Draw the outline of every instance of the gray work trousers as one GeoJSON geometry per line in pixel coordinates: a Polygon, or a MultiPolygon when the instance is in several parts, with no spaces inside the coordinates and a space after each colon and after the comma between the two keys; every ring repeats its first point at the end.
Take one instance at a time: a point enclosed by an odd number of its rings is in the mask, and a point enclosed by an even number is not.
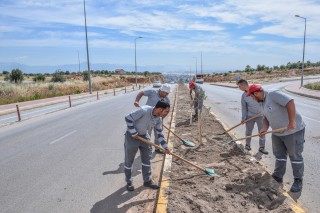
{"type": "Polygon", "coordinates": [[[299,131],[289,135],[283,136],[277,136],[272,133],[272,141],[273,153],[276,159],[274,172],[273,173],[274,176],[282,178],[284,175],[286,170],[287,156],[288,154],[290,159],[292,167],[293,173],[294,178],[302,179],[304,172],[304,163],[302,154],[305,140],[304,139],[305,129],[299,131]]]}
{"type": "Polygon", "coordinates": [[[201,114],[202,110],[203,104],[203,99],[199,99],[195,98],[194,101],[194,105],[195,115],[198,115],[198,110],[199,110],[201,114]]]}
{"type": "MultiPolygon", "coordinates": [[[[129,132],[126,132],[125,135],[124,149],[125,153],[125,161],[124,165],[125,179],[128,184],[132,184],[133,179],[132,178],[132,167],[137,151],[140,150],[141,161],[142,165],[142,173],[144,182],[150,181],[151,179],[151,167],[152,149],[151,145],[149,145],[137,139],[134,139],[129,132]]],[[[145,136],[140,136],[148,140],[151,140],[145,136]]]]}
{"type": "MultiPolygon", "coordinates": [[[[258,129],[259,133],[262,128],[263,124],[263,116],[261,116],[247,122],[246,123],[246,133],[245,131],[246,137],[251,136],[255,123],[257,124],[258,129]]],[[[265,136],[261,137],[259,137],[259,147],[265,147],[265,136]]],[[[251,138],[247,138],[246,141],[246,145],[252,146],[251,145],[251,138]]]]}

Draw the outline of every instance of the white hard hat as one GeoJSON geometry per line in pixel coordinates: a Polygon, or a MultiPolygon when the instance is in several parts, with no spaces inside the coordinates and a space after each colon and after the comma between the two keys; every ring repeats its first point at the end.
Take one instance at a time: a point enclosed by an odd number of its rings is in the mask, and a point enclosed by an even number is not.
{"type": "Polygon", "coordinates": [[[170,93],[171,91],[171,87],[167,84],[163,84],[160,89],[160,91],[167,92],[165,93],[170,93]]]}

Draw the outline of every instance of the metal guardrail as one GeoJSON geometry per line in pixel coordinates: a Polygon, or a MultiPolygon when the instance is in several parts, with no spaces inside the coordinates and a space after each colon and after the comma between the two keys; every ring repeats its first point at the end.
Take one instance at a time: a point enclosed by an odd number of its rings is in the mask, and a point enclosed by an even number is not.
{"type": "Polygon", "coordinates": [[[55,112],[64,109],[77,106],[82,104],[100,100],[110,97],[135,91],[145,87],[145,85],[139,85],[138,89],[133,86],[120,88],[116,88],[103,91],[98,91],[94,94],[88,94],[80,96],[76,96],[72,97],[72,95],[68,96],[61,97],[61,99],[53,101],[49,101],[44,103],[34,104],[29,106],[19,107],[18,104],[10,109],[6,110],[0,111],[0,127],[6,125],[28,119],[45,114],[55,112]]]}

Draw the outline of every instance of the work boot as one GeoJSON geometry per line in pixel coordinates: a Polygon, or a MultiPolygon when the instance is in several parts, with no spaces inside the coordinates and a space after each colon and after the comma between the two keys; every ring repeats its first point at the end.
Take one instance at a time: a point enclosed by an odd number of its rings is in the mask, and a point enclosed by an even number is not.
{"type": "Polygon", "coordinates": [[[302,184],[303,186],[302,181],[302,179],[296,178],[295,177],[293,185],[291,187],[290,191],[293,192],[300,192],[302,189],[302,184]]]}
{"type": "Polygon", "coordinates": [[[151,188],[152,189],[159,189],[160,187],[151,180],[150,181],[144,182],[144,186],[147,187],[151,188]]]}
{"type": "Polygon", "coordinates": [[[283,183],[283,178],[278,177],[272,174],[273,179],[279,183],[279,184],[283,183]]]}
{"type": "Polygon", "coordinates": [[[198,114],[196,114],[192,116],[193,120],[197,121],[198,119],[198,114]]]}
{"type": "Polygon", "coordinates": [[[132,183],[127,183],[127,190],[130,191],[134,191],[134,187],[132,183]]]}
{"type": "Polygon", "coordinates": [[[268,151],[266,151],[264,147],[260,147],[259,150],[259,152],[264,153],[262,154],[268,155],[268,151]]]}
{"type": "Polygon", "coordinates": [[[251,146],[247,144],[246,143],[245,148],[246,150],[250,151],[251,150],[251,146]]]}

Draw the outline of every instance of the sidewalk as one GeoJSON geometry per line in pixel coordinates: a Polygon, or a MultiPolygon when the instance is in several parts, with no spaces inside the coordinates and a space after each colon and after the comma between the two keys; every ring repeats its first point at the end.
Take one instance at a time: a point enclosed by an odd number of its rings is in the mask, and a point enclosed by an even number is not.
{"type": "MultiPolygon", "coordinates": [[[[288,91],[288,92],[303,96],[320,100],[320,90],[312,90],[302,87],[300,87],[300,82],[297,82],[284,87],[284,90],[288,91]]],[[[237,88],[237,86],[235,83],[223,82],[218,82],[214,83],[210,83],[210,85],[222,86],[227,87],[233,88],[237,88]]],[[[311,80],[306,80],[304,84],[305,85],[309,83],[315,82],[319,82],[320,80],[320,79],[316,80],[317,79],[313,79],[311,80]]]]}

